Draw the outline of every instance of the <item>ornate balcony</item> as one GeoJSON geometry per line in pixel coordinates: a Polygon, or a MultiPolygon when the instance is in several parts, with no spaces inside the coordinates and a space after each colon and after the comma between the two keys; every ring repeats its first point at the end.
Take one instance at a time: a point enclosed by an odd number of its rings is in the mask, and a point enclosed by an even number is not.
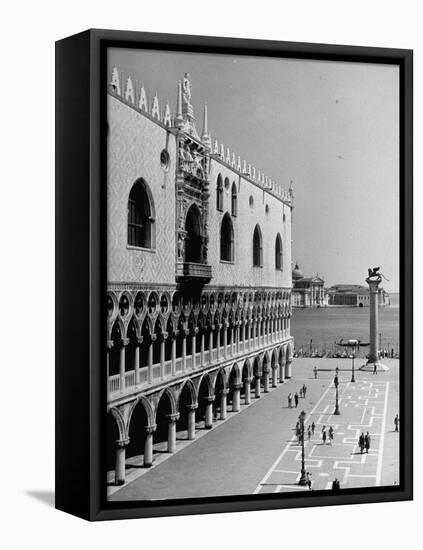
{"type": "Polygon", "coordinates": [[[179,283],[183,281],[187,282],[191,280],[193,281],[200,282],[203,284],[209,283],[212,277],[212,269],[210,265],[201,263],[187,262],[177,264],[176,271],[176,279],[179,283]]]}

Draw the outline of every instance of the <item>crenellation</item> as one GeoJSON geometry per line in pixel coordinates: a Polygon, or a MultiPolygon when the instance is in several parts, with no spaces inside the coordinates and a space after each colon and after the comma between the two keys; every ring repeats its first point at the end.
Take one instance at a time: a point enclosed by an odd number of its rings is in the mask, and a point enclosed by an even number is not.
{"type": "Polygon", "coordinates": [[[155,118],[160,121],[161,120],[160,115],[160,107],[158,98],[157,94],[155,94],[152,104],[151,115],[154,119],[155,118]]]}
{"type": "Polygon", "coordinates": [[[124,96],[126,101],[130,102],[131,104],[135,105],[134,88],[132,80],[130,76],[127,79],[126,83],[125,94],[124,96]]]}
{"type": "Polygon", "coordinates": [[[170,107],[168,102],[167,101],[165,108],[163,118],[163,123],[165,126],[172,127],[172,117],[170,107]]]}

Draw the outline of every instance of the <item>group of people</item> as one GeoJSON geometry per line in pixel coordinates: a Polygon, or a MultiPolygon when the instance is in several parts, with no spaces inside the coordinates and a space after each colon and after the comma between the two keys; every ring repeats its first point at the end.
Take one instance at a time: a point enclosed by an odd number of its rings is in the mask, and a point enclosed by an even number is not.
{"type": "Polygon", "coordinates": [[[299,392],[295,392],[294,396],[293,397],[291,391],[288,395],[288,407],[292,409],[293,403],[293,399],[295,403],[295,407],[298,407],[299,398],[304,398],[306,397],[307,387],[304,383],[303,385],[299,390],[299,392]]]}
{"type": "Polygon", "coordinates": [[[332,426],[331,426],[327,429],[325,425],[324,425],[322,429],[321,435],[322,439],[322,444],[325,445],[327,440],[328,440],[328,444],[332,445],[332,442],[334,438],[334,431],[332,426]]]}
{"type": "Polygon", "coordinates": [[[365,435],[363,431],[359,438],[358,444],[360,449],[360,453],[363,454],[364,449],[368,454],[370,447],[371,441],[371,437],[368,431],[365,435]]]}

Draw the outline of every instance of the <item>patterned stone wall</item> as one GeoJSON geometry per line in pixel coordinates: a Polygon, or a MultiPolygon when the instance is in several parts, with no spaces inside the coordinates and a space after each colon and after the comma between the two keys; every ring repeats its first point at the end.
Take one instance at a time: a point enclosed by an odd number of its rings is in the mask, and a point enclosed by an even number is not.
{"type": "Polygon", "coordinates": [[[107,184],[108,208],[108,281],[131,282],[146,282],[159,281],[164,284],[175,283],[175,169],[176,149],[175,136],[167,129],[114,97],[108,95],[108,180],[107,184]],[[147,182],[153,197],[155,212],[155,250],[143,250],[127,247],[127,218],[128,198],[132,186],[138,178],[142,178],[147,182]],[[170,156],[170,165],[167,173],[160,165],[160,152],[166,148],[170,156]]]}

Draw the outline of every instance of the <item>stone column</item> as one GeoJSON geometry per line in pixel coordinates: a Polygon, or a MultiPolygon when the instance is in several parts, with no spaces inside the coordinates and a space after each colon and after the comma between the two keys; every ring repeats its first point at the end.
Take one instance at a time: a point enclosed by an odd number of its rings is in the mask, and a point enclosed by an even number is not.
{"type": "Polygon", "coordinates": [[[261,389],[260,384],[260,376],[255,375],[255,398],[260,398],[261,389]]]}
{"type": "Polygon", "coordinates": [[[153,378],[153,343],[156,339],[156,335],[150,335],[149,339],[148,356],[148,382],[151,383],[153,378]]]}
{"type": "Polygon", "coordinates": [[[110,391],[109,381],[110,373],[110,364],[109,366],[110,358],[110,350],[113,346],[113,341],[109,340],[107,342],[106,361],[107,382],[107,394],[109,397],[110,391]]]}
{"type": "Polygon", "coordinates": [[[248,378],[244,380],[244,390],[245,394],[244,397],[245,401],[245,405],[246,405],[250,404],[251,400],[251,388],[250,383],[251,385],[251,380],[248,378]]]}
{"type": "Polygon", "coordinates": [[[141,338],[137,338],[136,343],[134,358],[135,382],[136,385],[140,384],[140,346],[143,342],[143,337],[139,337],[141,338]]]}
{"type": "Polygon", "coordinates": [[[204,399],[206,399],[205,418],[205,429],[211,429],[213,426],[213,404],[215,397],[216,396],[209,396],[204,399]]]}
{"type": "Polygon", "coordinates": [[[370,316],[369,321],[369,339],[370,345],[367,363],[359,368],[362,370],[372,371],[376,368],[376,372],[390,370],[379,361],[378,348],[378,336],[379,332],[378,323],[378,303],[379,285],[382,280],[381,274],[377,273],[370,274],[366,279],[367,284],[369,285],[369,306],[370,304],[369,312],[370,316]]]}
{"type": "Polygon", "coordinates": [[[175,331],[173,331],[170,336],[172,340],[171,355],[171,363],[172,361],[171,370],[172,376],[174,376],[176,372],[176,337],[177,335],[175,331]]]}
{"type": "Polygon", "coordinates": [[[196,335],[198,331],[198,329],[196,326],[192,331],[191,335],[192,339],[191,352],[192,350],[192,369],[194,370],[196,367],[196,335]]]}
{"type": "Polygon", "coordinates": [[[223,355],[225,359],[227,355],[227,333],[228,327],[226,323],[223,323],[224,330],[223,337],[223,355]]]}
{"type": "Polygon", "coordinates": [[[128,343],[129,343],[129,339],[122,339],[121,341],[119,362],[120,378],[120,389],[122,393],[125,389],[125,348],[128,343]]]}
{"type": "Polygon", "coordinates": [[[277,365],[274,365],[272,368],[272,386],[273,388],[277,387],[277,365]]]}
{"type": "Polygon", "coordinates": [[[162,333],[159,335],[160,351],[160,376],[163,380],[164,376],[164,370],[165,364],[164,366],[165,360],[165,341],[168,336],[168,333],[162,333]]]}
{"type": "Polygon", "coordinates": [[[182,333],[182,371],[185,372],[186,370],[186,343],[187,331],[183,330],[182,333]]]}
{"type": "Polygon", "coordinates": [[[123,485],[125,482],[125,469],[126,451],[126,447],[129,442],[129,438],[124,440],[120,440],[116,441],[116,447],[115,478],[115,485],[123,485]]]}
{"type": "Polygon", "coordinates": [[[241,340],[243,343],[243,351],[247,350],[246,349],[246,324],[244,319],[241,323],[241,340]]]}
{"type": "Polygon", "coordinates": [[[291,358],[286,361],[285,374],[285,378],[289,379],[290,378],[292,377],[292,358],[291,358]]]}
{"type": "Polygon", "coordinates": [[[200,353],[200,364],[202,368],[204,365],[204,361],[205,345],[205,341],[204,343],[205,337],[204,332],[203,330],[201,334],[200,353]]]}
{"type": "Polygon", "coordinates": [[[151,467],[153,463],[153,434],[156,429],[156,425],[152,425],[150,426],[146,426],[146,437],[144,447],[144,454],[143,463],[144,467],[151,467]]]}
{"type": "Polygon", "coordinates": [[[242,384],[235,384],[233,389],[232,408],[232,412],[239,412],[240,410],[240,391],[242,387],[242,384]]]}
{"type": "Polygon", "coordinates": [[[264,388],[263,389],[264,393],[268,393],[269,391],[269,371],[268,373],[267,371],[263,373],[263,383],[264,388]]]}
{"type": "Polygon", "coordinates": [[[197,404],[192,404],[187,406],[188,410],[188,440],[194,440],[195,438],[195,413],[197,406],[197,404]]]}
{"type": "Polygon", "coordinates": [[[279,379],[280,383],[283,383],[285,379],[285,360],[284,357],[279,365],[279,379]]]}
{"type": "Polygon", "coordinates": [[[174,414],[167,415],[167,416],[169,420],[168,429],[168,447],[167,452],[170,453],[174,453],[176,449],[176,422],[179,418],[179,412],[174,414]]]}
{"type": "Polygon", "coordinates": [[[213,324],[210,328],[209,339],[209,364],[212,364],[213,360],[213,332],[214,328],[213,324]]]}
{"type": "Polygon", "coordinates": [[[217,333],[217,350],[216,355],[218,361],[220,357],[220,336],[221,324],[217,324],[219,325],[216,325],[217,333]]]}
{"type": "Polygon", "coordinates": [[[227,397],[228,391],[229,390],[225,389],[220,392],[220,420],[225,420],[227,417],[227,397]]]}

